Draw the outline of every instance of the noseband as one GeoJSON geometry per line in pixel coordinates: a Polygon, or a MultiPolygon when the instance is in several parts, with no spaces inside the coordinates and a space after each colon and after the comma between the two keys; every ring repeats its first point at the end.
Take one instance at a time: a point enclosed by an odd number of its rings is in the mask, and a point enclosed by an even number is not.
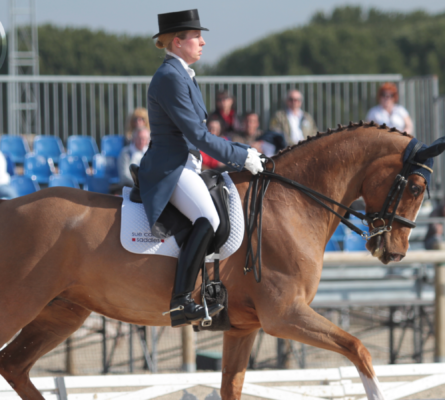
{"type": "Polygon", "coordinates": [[[364,239],[368,240],[375,236],[381,235],[392,230],[393,221],[411,229],[417,227],[415,222],[396,214],[397,209],[400,203],[410,175],[410,168],[413,164],[432,171],[429,167],[414,161],[414,157],[424,144],[417,142],[404,162],[402,170],[396,177],[392,186],[380,211],[363,214],[295,181],[289,179],[275,173],[275,164],[272,159],[264,156],[265,162],[271,162],[272,166],[271,170],[265,170],[257,175],[253,176],[246,194],[246,220],[248,244],[244,274],[253,270],[257,282],[261,282],[261,268],[262,206],[263,200],[271,179],[277,180],[292,186],[306,195],[318,204],[339,218],[341,222],[364,239]],[[338,206],[360,219],[363,223],[372,229],[368,232],[361,230],[347,219],[335,211],[322,200],[338,206]],[[254,253],[251,241],[255,227],[255,220],[259,220],[257,226],[258,242],[256,256],[254,253]],[[378,227],[374,225],[380,221],[384,224],[378,227]],[[249,200],[250,198],[250,212],[248,213],[249,200]],[[393,206],[391,213],[388,209],[393,206]],[[258,262],[258,268],[255,267],[258,262]]]}

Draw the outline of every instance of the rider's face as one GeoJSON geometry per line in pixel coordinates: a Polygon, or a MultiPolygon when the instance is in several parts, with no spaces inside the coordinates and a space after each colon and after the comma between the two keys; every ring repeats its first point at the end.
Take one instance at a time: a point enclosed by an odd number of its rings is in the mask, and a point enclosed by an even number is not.
{"type": "Polygon", "coordinates": [[[177,44],[178,44],[177,48],[179,55],[183,58],[186,63],[190,65],[199,60],[202,54],[202,47],[206,44],[201,34],[201,30],[193,30],[187,32],[186,38],[182,40],[178,38],[177,44]]]}

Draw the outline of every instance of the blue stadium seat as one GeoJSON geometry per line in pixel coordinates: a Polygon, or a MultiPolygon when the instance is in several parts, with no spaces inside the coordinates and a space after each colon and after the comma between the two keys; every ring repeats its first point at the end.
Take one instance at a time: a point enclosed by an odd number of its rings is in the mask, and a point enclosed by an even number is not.
{"type": "Polygon", "coordinates": [[[30,152],[29,147],[27,142],[20,136],[7,135],[3,135],[0,139],[0,151],[9,155],[13,163],[17,163],[24,164],[26,154],[30,152]]]}
{"type": "MultiPolygon", "coordinates": [[[[363,238],[353,231],[349,231],[345,238],[344,247],[344,251],[351,251],[349,252],[358,251],[366,251],[366,242],[363,238]]],[[[361,222],[361,220],[356,217],[351,215],[349,219],[355,225],[360,229],[364,231],[368,232],[368,227],[361,222]]]]}
{"type": "Polygon", "coordinates": [[[88,136],[83,136],[73,135],[68,138],[67,146],[68,154],[75,156],[87,157],[86,158],[88,162],[92,162],[93,156],[98,153],[99,153],[96,142],[95,143],[94,139],[88,136]]]}
{"type": "Polygon", "coordinates": [[[117,164],[117,159],[113,157],[106,156],[102,154],[96,154],[93,158],[93,175],[97,177],[106,178],[108,179],[109,183],[113,184],[119,182],[119,178],[117,164]]]}
{"type": "Polygon", "coordinates": [[[101,177],[88,175],[86,183],[84,189],[91,192],[95,192],[105,194],[109,194],[109,182],[107,178],[105,177],[101,177]]]}
{"type": "Polygon", "coordinates": [[[59,173],[65,176],[69,176],[77,180],[78,184],[83,184],[86,182],[88,165],[87,160],[85,157],[62,154],[59,160],[59,173]]]}
{"type": "Polygon", "coordinates": [[[47,158],[53,158],[54,163],[58,163],[60,156],[64,151],[63,145],[61,139],[57,137],[51,136],[36,136],[33,143],[33,149],[36,154],[41,155],[47,158]]]}
{"type": "Polygon", "coordinates": [[[20,175],[16,175],[11,178],[10,185],[14,188],[18,195],[18,196],[22,196],[33,193],[39,190],[40,188],[35,178],[36,177],[29,177],[20,175]]]}
{"type": "Polygon", "coordinates": [[[76,179],[72,178],[74,177],[63,175],[58,174],[50,176],[49,183],[48,187],[67,187],[79,189],[79,185],[76,179]]]}
{"type": "Polygon", "coordinates": [[[7,173],[11,176],[15,175],[15,166],[10,156],[6,153],[3,154],[6,160],[7,166],[7,173]]]}
{"type": "Polygon", "coordinates": [[[41,155],[39,155],[32,153],[26,154],[24,165],[24,175],[30,177],[35,176],[38,183],[41,184],[46,184],[49,182],[49,178],[54,172],[54,165],[52,160],[48,159],[41,155]]]}
{"type": "Polygon", "coordinates": [[[124,146],[125,140],[124,136],[116,135],[107,135],[101,138],[101,151],[103,155],[116,158],[118,157],[120,152],[124,146]]]}

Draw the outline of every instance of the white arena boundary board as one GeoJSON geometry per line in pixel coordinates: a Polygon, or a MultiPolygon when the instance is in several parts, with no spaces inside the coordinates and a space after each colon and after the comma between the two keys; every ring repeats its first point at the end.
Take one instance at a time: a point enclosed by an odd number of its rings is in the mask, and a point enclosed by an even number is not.
{"type": "MultiPolygon", "coordinates": [[[[221,373],[203,373],[124,375],[31,378],[33,382],[46,400],[146,400],[200,386],[219,389],[221,382],[221,373]],[[81,390],[85,393],[70,394],[71,389],[81,390]],[[104,392],[105,387],[111,391],[104,392]],[[132,387],[133,391],[125,390],[132,387]]],[[[292,370],[248,371],[246,375],[243,394],[265,399],[280,400],[325,400],[330,399],[341,400],[366,399],[363,384],[350,381],[359,377],[355,367],[342,367],[340,368],[292,370]],[[269,383],[274,383],[274,386],[261,386],[269,383]]],[[[433,364],[410,364],[375,366],[377,377],[386,379],[381,383],[387,400],[401,399],[445,384],[445,363],[433,364]],[[393,381],[389,378],[398,378],[393,381]]],[[[15,400],[20,399],[5,380],[0,376],[0,400],[15,400]]]]}

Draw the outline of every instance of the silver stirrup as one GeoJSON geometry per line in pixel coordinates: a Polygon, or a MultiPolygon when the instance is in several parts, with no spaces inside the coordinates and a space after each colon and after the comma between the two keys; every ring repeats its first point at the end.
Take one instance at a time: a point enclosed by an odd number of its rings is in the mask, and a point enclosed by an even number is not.
{"type": "Polygon", "coordinates": [[[212,317],[209,316],[207,304],[205,298],[205,296],[202,297],[202,298],[205,311],[205,316],[201,323],[202,326],[204,327],[208,327],[212,325],[212,317]]]}

